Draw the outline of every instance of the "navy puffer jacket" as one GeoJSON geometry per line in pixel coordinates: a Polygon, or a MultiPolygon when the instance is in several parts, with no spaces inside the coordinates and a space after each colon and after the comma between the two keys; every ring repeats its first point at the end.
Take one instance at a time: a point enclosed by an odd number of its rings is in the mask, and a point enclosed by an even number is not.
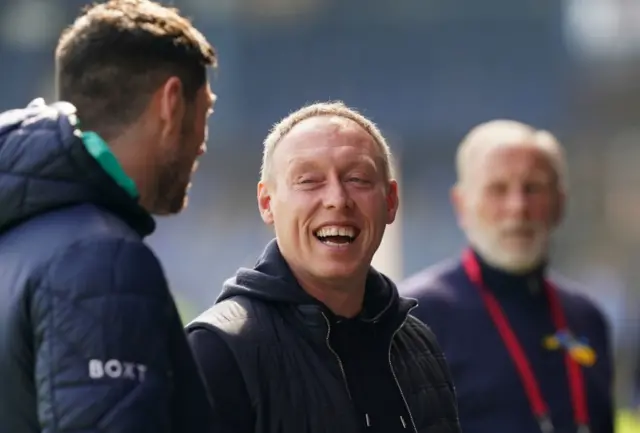
{"type": "Polygon", "coordinates": [[[74,124],[74,108],[68,104],[33,103],[28,108],[0,113],[0,433],[81,433],[206,432],[210,423],[211,409],[160,264],[142,239],[154,230],[154,221],[125,190],[120,187],[87,151],[74,124]]]}

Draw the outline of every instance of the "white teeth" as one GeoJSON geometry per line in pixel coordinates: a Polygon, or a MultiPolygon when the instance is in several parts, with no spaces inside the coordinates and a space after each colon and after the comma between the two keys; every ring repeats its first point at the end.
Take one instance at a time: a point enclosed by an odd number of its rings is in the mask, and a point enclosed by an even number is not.
{"type": "Polygon", "coordinates": [[[340,243],[334,242],[327,240],[323,240],[325,241],[321,241],[326,245],[332,247],[344,247],[350,245],[350,243],[348,242],[340,243]]]}
{"type": "Polygon", "coordinates": [[[316,234],[318,237],[339,236],[346,236],[351,238],[355,237],[356,230],[352,227],[338,226],[325,226],[317,231],[316,234]]]}

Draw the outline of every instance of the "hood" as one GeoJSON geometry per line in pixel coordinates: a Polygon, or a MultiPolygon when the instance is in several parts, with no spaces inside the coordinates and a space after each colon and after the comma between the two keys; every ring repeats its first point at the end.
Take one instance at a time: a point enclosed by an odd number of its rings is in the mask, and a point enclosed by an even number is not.
{"type": "MultiPolygon", "coordinates": [[[[222,292],[216,301],[218,303],[235,296],[241,296],[269,302],[302,305],[323,305],[302,289],[296,280],[280,251],[275,238],[266,247],[254,268],[242,268],[231,278],[224,283],[222,292]]],[[[376,320],[386,312],[406,312],[415,305],[415,301],[401,298],[394,283],[388,278],[371,267],[367,277],[363,312],[358,317],[367,320],[376,320]]]]}
{"type": "Polygon", "coordinates": [[[118,215],[142,236],[150,234],[155,228],[154,220],[135,200],[110,177],[87,151],[81,139],[81,133],[77,127],[76,109],[72,104],[62,102],[46,105],[41,99],[33,102],[23,109],[11,110],[0,114],[0,208],[0,233],[27,219],[58,208],[80,204],[91,203],[104,208],[118,215]]]}

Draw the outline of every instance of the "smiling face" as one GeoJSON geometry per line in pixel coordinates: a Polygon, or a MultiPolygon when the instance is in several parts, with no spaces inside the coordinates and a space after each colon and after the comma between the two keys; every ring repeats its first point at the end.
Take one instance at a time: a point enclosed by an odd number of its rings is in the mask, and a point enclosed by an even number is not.
{"type": "Polygon", "coordinates": [[[386,226],[394,221],[398,205],[397,183],[386,178],[383,152],[370,134],[354,121],[335,116],[319,116],[301,121],[279,142],[273,154],[272,171],[267,179],[258,185],[258,200],[262,217],[266,223],[274,225],[279,248],[298,280],[312,279],[316,281],[346,281],[356,278],[363,278],[382,239],[386,226]]]}

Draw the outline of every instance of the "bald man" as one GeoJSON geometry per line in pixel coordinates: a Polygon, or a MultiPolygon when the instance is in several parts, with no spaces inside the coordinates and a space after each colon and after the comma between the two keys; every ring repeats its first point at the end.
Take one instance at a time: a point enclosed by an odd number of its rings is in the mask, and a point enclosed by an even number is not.
{"type": "Polygon", "coordinates": [[[588,433],[613,433],[612,398],[612,366],[607,327],[601,312],[570,283],[548,272],[548,254],[551,235],[562,219],[566,192],[566,171],[563,150],[552,134],[515,121],[496,120],[475,127],[465,138],[458,149],[456,164],[458,180],[451,194],[458,220],[469,244],[461,257],[429,268],[403,282],[399,288],[401,295],[418,299],[420,305],[412,313],[433,329],[448,359],[458,397],[461,428],[466,433],[588,433]]]}

